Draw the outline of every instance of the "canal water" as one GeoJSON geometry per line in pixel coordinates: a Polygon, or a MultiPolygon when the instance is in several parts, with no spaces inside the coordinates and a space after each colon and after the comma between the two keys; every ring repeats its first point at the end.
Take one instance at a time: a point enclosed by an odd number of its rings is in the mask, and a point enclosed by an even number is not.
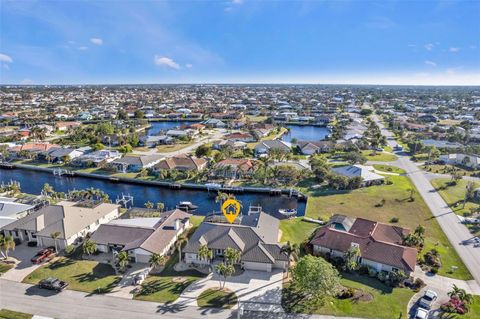
{"type": "MultiPolygon", "coordinates": [[[[82,177],[77,177],[55,176],[50,173],[33,171],[21,169],[6,169],[0,168],[0,183],[7,183],[12,180],[19,181],[22,192],[33,194],[40,194],[42,188],[45,183],[51,184],[55,191],[65,192],[76,189],[97,188],[107,193],[112,201],[122,194],[129,194],[133,196],[135,207],[144,207],[144,204],[149,201],[155,203],[160,202],[164,203],[166,209],[173,209],[181,201],[189,201],[200,207],[196,214],[205,215],[215,211],[219,211],[219,204],[215,202],[215,198],[216,192],[211,192],[196,190],[188,190],[182,189],[178,190],[162,187],[150,186],[100,180],[82,177]]],[[[236,198],[243,204],[242,213],[246,213],[250,205],[258,205],[262,207],[264,211],[276,217],[281,217],[277,211],[282,208],[297,209],[299,216],[303,216],[305,212],[306,203],[287,196],[271,196],[268,194],[245,193],[241,194],[235,194],[236,198]]]]}
{"type": "Polygon", "coordinates": [[[157,135],[162,131],[166,131],[171,129],[175,129],[183,125],[188,125],[196,123],[197,122],[189,121],[159,121],[155,122],[150,122],[151,127],[146,130],[147,135],[157,135]]]}
{"type": "Polygon", "coordinates": [[[287,125],[285,126],[291,130],[281,138],[289,143],[294,137],[298,141],[318,141],[323,140],[332,132],[326,127],[307,125],[287,125]]]}

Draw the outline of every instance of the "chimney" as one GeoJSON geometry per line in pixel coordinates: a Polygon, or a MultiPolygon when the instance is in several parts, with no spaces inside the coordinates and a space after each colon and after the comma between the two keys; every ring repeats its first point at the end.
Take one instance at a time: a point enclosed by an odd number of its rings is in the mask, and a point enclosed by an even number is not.
{"type": "Polygon", "coordinates": [[[43,229],[44,229],[45,225],[44,224],[44,214],[42,214],[36,217],[36,230],[39,231],[43,229]]]}
{"type": "Polygon", "coordinates": [[[180,221],[179,219],[175,219],[174,224],[174,230],[179,230],[180,228],[180,221]]]}

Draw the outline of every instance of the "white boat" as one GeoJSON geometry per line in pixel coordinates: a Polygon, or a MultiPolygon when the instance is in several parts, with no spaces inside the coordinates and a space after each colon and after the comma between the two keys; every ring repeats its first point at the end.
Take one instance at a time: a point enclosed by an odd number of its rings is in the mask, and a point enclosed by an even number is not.
{"type": "Polygon", "coordinates": [[[198,207],[199,206],[195,205],[188,201],[182,201],[177,205],[177,209],[179,209],[187,212],[191,211],[195,211],[198,207]]]}
{"type": "Polygon", "coordinates": [[[292,217],[296,215],[297,214],[297,210],[295,209],[279,209],[278,213],[279,212],[282,215],[288,217],[292,217]]]}

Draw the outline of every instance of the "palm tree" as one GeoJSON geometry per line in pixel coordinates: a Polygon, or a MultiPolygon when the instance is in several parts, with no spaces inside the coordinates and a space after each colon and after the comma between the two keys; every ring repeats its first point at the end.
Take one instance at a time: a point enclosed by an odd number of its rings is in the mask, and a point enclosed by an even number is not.
{"type": "Polygon", "coordinates": [[[15,242],[12,236],[6,236],[0,235],[0,250],[2,254],[3,256],[4,254],[5,259],[8,259],[8,251],[10,250],[14,250],[15,248],[15,242]]]}
{"type": "Polygon", "coordinates": [[[224,278],[223,283],[223,287],[220,281],[220,289],[221,289],[225,288],[226,280],[227,278],[235,273],[235,269],[233,265],[228,265],[224,263],[219,263],[215,268],[218,273],[224,278]]]}
{"type": "Polygon", "coordinates": [[[182,260],[182,255],[181,251],[183,244],[187,242],[188,240],[186,236],[187,235],[182,234],[177,238],[176,245],[177,249],[179,253],[179,262],[183,261],[182,260]]]}
{"type": "Polygon", "coordinates": [[[58,253],[57,245],[57,241],[61,234],[61,233],[57,231],[58,232],[54,232],[50,234],[50,236],[54,241],[55,248],[55,252],[58,253]]]}
{"type": "Polygon", "coordinates": [[[43,186],[43,189],[42,189],[46,197],[47,196],[48,198],[49,194],[50,194],[54,192],[54,190],[52,186],[47,183],[46,182],[43,186]]]}
{"type": "Polygon", "coordinates": [[[289,275],[289,271],[291,263],[291,258],[298,258],[299,252],[299,247],[297,244],[293,244],[293,245],[288,241],[286,245],[285,245],[281,248],[281,252],[286,253],[288,257],[287,266],[287,272],[286,270],[287,277],[287,279],[289,275]]]}
{"type": "Polygon", "coordinates": [[[225,202],[229,197],[230,196],[226,193],[219,191],[218,192],[216,198],[215,196],[215,201],[216,203],[220,203],[220,206],[222,206],[223,202],[225,202]]]}
{"type": "Polygon", "coordinates": [[[266,184],[268,176],[268,172],[269,168],[270,159],[267,154],[267,156],[266,156],[259,158],[259,163],[261,167],[263,170],[263,184],[266,184]]]}
{"type": "Polygon", "coordinates": [[[122,251],[118,253],[116,259],[121,271],[123,272],[128,265],[129,263],[129,257],[128,252],[124,251],[122,251]]]}
{"type": "Polygon", "coordinates": [[[154,205],[152,202],[149,201],[144,204],[146,208],[151,209],[153,209],[154,205]]]}
{"type": "Polygon", "coordinates": [[[198,253],[198,257],[199,259],[203,259],[209,261],[212,259],[213,259],[213,251],[210,249],[209,249],[207,245],[201,245],[199,248],[198,253]]]}
{"type": "Polygon", "coordinates": [[[90,255],[96,252],[97,248],[97,247],[96,243],[89,239],[88,239],[83,243],[82,248],[84,254],[90,255]]]}
{"type": "Polygon", "coordinates": [[[152,267],[154,269],[161,266],[165,265],[166,261],[166,258],[163,256],[155,253],[151,255],[149,261],[150,267],[152,267]]]}
{"type": "Polygon", "coordinates": [[[227,247],[224,252],[224,256],[227,263],[227,264],[232,265],[240,261],[241,257],[241,251],[238,250],[231,247],[227,247]]]}

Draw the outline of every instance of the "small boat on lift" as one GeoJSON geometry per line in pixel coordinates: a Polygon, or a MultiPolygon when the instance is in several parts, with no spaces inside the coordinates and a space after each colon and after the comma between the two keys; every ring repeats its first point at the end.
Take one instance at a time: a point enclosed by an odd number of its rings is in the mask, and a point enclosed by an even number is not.
{"type": "Polygon", "coordinates": [[[295,209],[279,209],[278,213],[279,212],[282,215],[289,218],[292,217],[296,216],[297,212],[297,210],[295,209]]]}
{"type": "Polygon", "coordinates": [[[182,210],[186,212],[192,212],[198,209],[198,206],[191,203],[192,202],[186,201],[182,201],[175,207],[178,209],[182,210]]]}

